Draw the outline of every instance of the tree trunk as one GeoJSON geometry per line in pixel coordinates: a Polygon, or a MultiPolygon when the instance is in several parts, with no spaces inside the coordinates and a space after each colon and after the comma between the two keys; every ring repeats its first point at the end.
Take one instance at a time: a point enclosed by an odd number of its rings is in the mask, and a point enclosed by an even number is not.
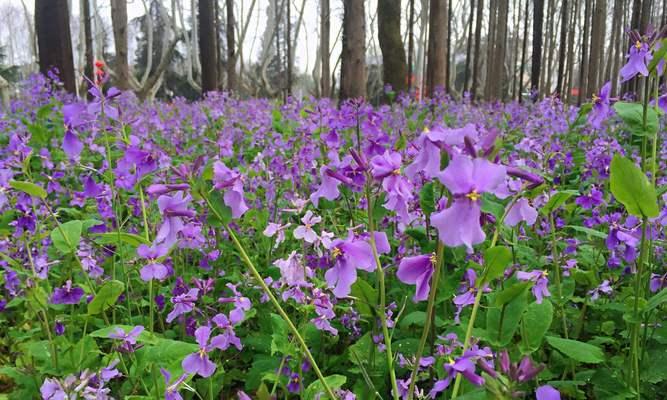
{"type": "Polygon", "coordinates": [[[473,38],[474,10],[475,12],[475,0],[471,0],[470,5],[469,23],[469,27],[466,48],[466,58],[464,74],[463,92],[468,91],[471,86],[469,83],[471,62],[471,53],[473,38]]]}
{"type": "Polygon", "coordinates": [[[199,36],[199,45],[200,61],[202,68],[202,93],[217,90],[217,56],[215,36],[215,30],[214,7],[213,0],[199,0],[198,8],[199,36]]]}
{"type": "Polygon", "coordinates": [[[69,21],[68,0],[35,0],[35,25],[37,33],[40,72],[45,75],[54,67],[58,69],[60,78],[63,83],[65,90],[75,94],[76,88],[69,21]]]}
{"type": "Polygon", "coordinates": [[[519,76],[519,90],[518,97],[519,103],[523,103],[524,81],[524,75],[525,69],[526,59],[528,32],[529,10],[529,2],[530,1],[526,0],[525,6],[524,25],[523,38],[522,45],[521,64],[519,76]]]}
{"type": "MultiPolygon", "coordinates": [[[[82,10],[82,17],[84,25],[84,51],[85,57],[84,74],[88,79],[95,80],[93,67],[94,63],[93,48],[93,42],[91,24],[90,4],[88,0],[81,0],[82,10]]],[[[84,84],[84,88],[89,85],[84,84]]]]}
{"type": "Polygon", "coordinates": [[[498,4],[496,22],[496,30],[493,63],[492,90],[491,95],[493,100],[503,100],[504,84],[506,82],[505,73],[505,67],[507,40],[506,39],[508,22],[509,0],[497,0],[498,4]]]}
{"type": "Polygon", "coordinates": [[[234,0],[226,0],[226,18],[227,16],[226,25],[227,57],[227,89],[231,92],[235,92],[237,89],[236,64],[236,54],[235,31],[234,0]]]}
{"type": "Polygon", "coordinates": [[[511,61],[510,65],[511,67],[510,71],[511,87],[510,99],[512,100],[515,99],[517,88],[517,66],[519,58],[519,34],[518,34],[522,17],[521,13],[522,11],[521,0],[519,0],[517,8],[516,0],[514,0],[512,7],[516,15],[516,19],[514,21],[514,30],[513,45],[511,61]]]}
{"type": "Polygon", "coordinates": [[[377,9],[378,17],[378,38],[382,54],[383,80],[385,84],[391,85],[394,91],[399,92],[405,91],[406,87],[406,73],[407,68],[405,52],[400,32],[401,18],[401,13],[400,0],[379,0],[377,9]]]}
{"type": "Polygon", "coordinates": [[[285,34],[286,50],[286,65],[287,77],[286,98],[291,95],[292,91],[292,55],[291,40],[292,42],[291,33],[291,0],[286,0],[286,30],[285,34]]]}
{"type": "Polygon", "coordinates": [[[566,97],[563,94],[565,76],[565,68],[567,41],[568,17],[568,0],[563,0],[562,9],[559,50],[557,85],[556,92],[564,102],[566,97]]]}
{"type": "Polygon", "coordinates": [[[415,11],[414,2],[416,0],[409,0],[409,9],[408,32],[408,56],[407,67],[408,71],[407,82],[407,88],[409,92],[412,87],[414,71],[414,64],[413,60],[414,50],[414,15],[415,11]]]}
{"type": "Polygon", "coordinates": [[[494,60],[497,30],[496,26],[498,11],[498,0],[493,0],[489,2],[489,27],[487,36],[486,61],[486,76],[484,88],[484,97],[487,101],[491,98],[492,86],[493,85],[492,78],[494,74],[495,60],[494,60]]]}
{"type": "Polygon", "coordinates": [[[588,29],[591,12],[591,0],[585,0],[584,7],[584,18],[582,26],[583,31],[581,45],[581,51],[580,74],[579,85],[578,104],[581,104],[583,100],[586,96],[588,71],[588,60],[587,53],[588,55],[589,31],[588,29]]]}
{"type": "MultiPolygon", "coordinates": [[[[451,38],[452,16],[452,0],[448,0],[447,9],[447,19],[446,42],[446,47],[445,80],[445,89],[447,93],[451,93],[450,83],[452,75],[451,74],[452,63],[451,54],[451,38]]],[[[454,75],[456,72],[454,68],[454,75]]]]}
{"type": "Polygon", "coordinates": [[[573,84],[574,74],[574,45],[576,22],[578,20],[579,6],[579,1],[574,1],[570,11],[570,15],[568,19],[570,23],[568,36],[566,68],[567,72],[566,79],[563,90],[567,96],[567,100],[571,102],[572,100],[572,93],[571,89],[573,84]]]}
{"type": "Polygon", "coordinates": [[[128,20],[126,0],[111,0],[111,8],[112,26],[114,37],[115,50],[116,54],[115,61],[116,85],[119,89],[124,90],[130,89],[130,74],[128,58],[128,43],[127,32],[128,20]]]}
{"type": "Polygon", "coordinates": [[[429,23],[428,58],[426,78],[427,96],[432,97],[437,87],[445,87],[446,81],[446,65],[447,61],[446,46],[447,36],[446,38],[448,17],[447,16],[448,11],[446,5],[446,0],[430,0],[429,23]]]}
{"type": "Polygon", "coordinates": [[[320,0],[320,38],[321,68],[321,75],[320,88],[322,97],[330,97],[331,95],[330,91],[331,83],[330,60],[330,9],[329,0],[320,0]]]}
{"type": "Polygon", "coordinates": [[[367,79],[365,61],[365,12],[364,1],[352,0],[343,0],[344,7],[341,74],[340,93],[340,100],[351,98],[366,97],[366,85],[367,79]]]}
{"type": "Polygon", "coordinates": [[[477,5],[475,35],[474,60],[473,69],[473,73],[471,91],[471,97],[474,102],[477,94],[478,84],[478,80],[481,66],[480,55],[481,35],[481,31],[483,23],[482,18],[483,18],[484,0],[478,0],[477,5]]]}
{"type": "Polygon", "coordinates": [[[542,39],[542,26],[543,22],[544,0],[534,0],[533,7],[534,7],[533,20],[533,32],[532,55],[531,78],[531,92],[537,92],[534,100],[536,101],[539,96],[539,87],[541,67],[542,39]]]}
{"type": "Polygon", "coordinates": [[[591,38],[587,85],[584,95],[586,97],[590,96],[593,92],[597,91],[599,71],[600,67],[601,51],[604,45],[606,9],[606,0],[596,0],[592,19],[591,38]]]}

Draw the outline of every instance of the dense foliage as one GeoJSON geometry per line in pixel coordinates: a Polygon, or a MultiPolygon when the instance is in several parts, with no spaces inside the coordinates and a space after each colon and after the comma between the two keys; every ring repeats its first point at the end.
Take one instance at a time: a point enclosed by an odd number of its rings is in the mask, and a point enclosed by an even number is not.
{"type": "Polygon", "coordinates": [[[395,398],[457,397],[462,399],[659,398],[667,388],[665,229],[667,222],[663,97],[657,102],[661,52],[637,42],[622,78],[641,75],[648,95],[642,104],[609,99],[607,84],[590,104],[577,109],[551,97],[537,104],[472,104],[443,97],[419,101],[401,95],[380,108],[352,100],[337,107],[328,100],[290,100],[285,104],[213,94],[199,102],[139,104],[131,94],[100,88],[105,74],[100,70],[87,104],[59,93],[52,82],[35,76],[0,121],[0,389],[0,397],[60,399],[151,398],[395,398]]]}

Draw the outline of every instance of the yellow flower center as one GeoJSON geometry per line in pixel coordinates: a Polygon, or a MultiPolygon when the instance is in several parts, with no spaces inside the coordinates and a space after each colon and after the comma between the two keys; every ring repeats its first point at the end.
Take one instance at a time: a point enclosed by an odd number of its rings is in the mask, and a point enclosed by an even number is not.
{"type": "Polygon", "coordinates": [[[478,201],[481,197],[481,196],[474,188],[471,192],[466,195],[466,197],[470,199],[472,201],[478,201]]]}
{"type": "Polygon", "coordinates": [[[342,254],[342,252],[338,247],[334,247],[331,253],[333,258],[337,258],[338,257],[342,254]]]}
{"type": "Polygon", "coordinates": [[[430,257],[430,261],[434,267],[437,263],[437,258],[435,253],[432,253],[430,257]]]}
{"type": "Polygon", "coordinates": [[[401,172],[400,168],[398,168],[396,169],[392,172],[394,175],[400,175],[401,173],[401,172]]]}
{"type": "Polygon", "coordinates": [[[204,348],[200,348],[199,353],[198,351],[200,358],[202,358],[203,359],[206,355],[206,350],[204,348]]]}
{"type": "Polygon", "coordinates": [[[425,126],[423,130],[424,133],[426,133],[430,132],[430,129],[429,128],[425,126]]]}
{"type": "Polygon", "coordinates": [[[455,363],[455,362],[450,356],[448,359],[448,364],[450,365],[454,365],[455,363]]]}
{"type": "Polygon", "coordinates": [[[637,40],[635,44],[635,46],[639,51],[642,47],[642,45],[641,41],[637,40]]]}
{"type": "Polygon", "coordinates": [[[596,103],[600,102],[601,98],[596,94],[594,94],[593,93],[592,98],[593,103],[596,103]]]}

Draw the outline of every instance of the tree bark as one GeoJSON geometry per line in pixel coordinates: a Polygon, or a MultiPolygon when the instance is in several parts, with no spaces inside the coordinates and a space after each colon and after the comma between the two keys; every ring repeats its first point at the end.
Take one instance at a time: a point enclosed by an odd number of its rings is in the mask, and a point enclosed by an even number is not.
{"type": "Polygon", "coordinates": [[[565,68],[567,41],[568,17],[568,0],[563,0],[562,7],[561,25],[560,29],[559,52],[557,86],[556,91],[561,98],[561,99],[565,100],[565,95],[564,97],[563,92],[565,77],[565,68]]]}
{"type": "Polygon", "coordinates": [[[130,74],[128,56],[128,43],[127,32],[128,20],[126,0],[111,0],[111,10],[112,26],[114,37],[115,50],[116,54],[115,61],[116,85],[119,89],[124,90],[130,89],[130,74]]]}
{"type": "Polygon", "coordinates": [[[525,6],[524,25],[523,38],[522,45],[521,64],[519,76],[519,88],[518,99],[519,103],[523,103],[524,81],[524,75],[525,69],[526,59],[528,32],[529,10],[529,2],[530,1],[526,0],[525,6]]]}
{"type": "Polygon", "coordinates": [[[292,49],[291,44],[292,40],[291,36],[291,0],[286,0],[286,30],[285,34],[286,50],[286,64],[287,78],[286,97],[291,95],[292,91],[292,49]]]}
{"type": "Polygon", "coordinates": [[[567,73],[566,82],[563,90],[566,92],[568,101],[572,101],[572,93],[571,89],[573,84],[574,74],[574,45],[576,22],[578,20],[579,8],[579,1],[574,1],[568,21],[570,21],[568,42],[566,67],[567,73]]]}
{"type": "MultiPolygon", "coordinates": [[[[452,68],[451,49],[451,39],[452,17],[452,0],[448,0],[447,9],[447,19],[446,42],[446,47],[445,80],[445,89],[447,93],[451,93],[450,83],[452,75],[451,66],[452,68]]],[[[454,75],[456,72],[454,69],[454,75]]]]}
{"type": "Polygon", "coordinates": [[[598,79],[603,46],[604,46],[606,11],[606,0],[596,0],[592,19],[591,38],[587,85],[586,86],[585,96],[587,97],[597,90],[599,86],[598,79]]]}
{"type": "Polygon", "coordinates": [[[227,16],[226,25],[227,57],[226,74],[227,72],[227,90],[234,93],[237,89],[236,64],[236,54],[235,31],[234,0],[226,0],[226,18],[227,16]]]}
{"type": "Polygon", "coordinates": [[[427,89],[427,96],[432,97],[437,87],[445,87],[446,81],[446,73],[447,53],[446,55],[447,25],[448,20],[447,13],[446,0],[430,0],[429,23],[428,58],[427,69],[427,81],[426,85],[427,89]]]}
{"type": "Polygon", "coordinates": [[[320,38],[321,68],[321,75],[320,88],[322,97],[330,97],[331,95],[330,89],[331,85],[330,56],[330,9],[329,0],[320,0],[320,38]]]}
{"type": "Polygon", "coordinates": [[[584,20],[582,25],[583,33],[583,38],[581,42],[581,53],[580,76],[579,89],[578,104],[581,104],[587,95],[586,91],[588,86],[587,82],[588,74],[588,60],[587,53],[588,55],[589,32],[588,27],[590,18],[592,11],[592,0],[585,0],[584,20]]]}
{"type": "Polygon", "coordinates": [[[215,33],[214,7],[213,0],[199,0],[198,8],[199,36],[199,45],[200,61],[202,68],[202,92],[204,93],[217,90],[217,63],[215,33]]]}
{"type": "Polygon", "coordinates": [[[342,51],[340,94],[340,100],[351,98],[366,97],[366,86],[367,80],[365,60],[365,12],[364,1],[352,0],[343,0],[344,9],[342,51]]]}
{"type": "Polygon", "coordinates": [[[469,27],[466,48],[466,58],[464,74],[463,92],[467,91],[472,86],[469,84],[471,61],[471,53],[473,38],[474,10],[475,12],[475,0],[471,0],[470,5],[469,23],[469,27]]]}
{"type": "Polygon", "coordinates": [[[35,0],[35,25],[37,33],[40,72],[45,75],[54,67],[58,69],[60,78],[63,83],[65,90],[75,94],[76,88],[69,21],[68,0],[35,0]]]}
{"type": "Polygon", "coordinates": [[[483,18],[484,0],[478,0],[477,5],[476,17],[475,36],[474,59],[473,70],[473,74],[471,86],[471,98],[474,102],[477,94],[478,84],[478,80],[481,66],[480,57],[481,35],[481,31],[483,23],[482,18],[483,18]]]}
{"type": "Polygon", "coordinates": [[[409,92],[412,87],[414,71],[414,64],[413,60],[414,52],[414,15],[415,11],[414,2],[416,0],[409,0],[409,9],[408,32],[408,52],[407,59],[408,57],[407,66],[408,71],[407,82],[407,88],[409,92]]]}
{"type": "Polygon", "coordinates": [[[407,70],[406,57],[400,30],[401,20],[401,13],[400,0],[378,0],[378,38],[382,54],[383,82],[392,86],[393,90],[397,92],[405,91],[407,82],[406,79],[407,70]]]}
{"type": "MultiPolygon", "coordinates": [[[[531,91],[539,93],[539,87],[541,68],[542,38],[542,29],[544,5],[544,0],[534,0],[533,5],[534,9],[533,18],[533,32],[532,55],[531,78],[531,91]]],[[[536,95],[534,100],[537,100],[540,94],[536,95]]]]}
{"type": "Polygon", "coordinates": [[[495,100],[503,100],[504,96],[505,71],[505,67],[507,40],[506,39],[508,22],[509,0],[497,0],[498,7],[497,9],[496,32],[495,37],[494,56],[492,60],[493,69],[491,98],[495,100]]]}
{"type": "Polygon", "coordinates": [[[484,98],[487,100],[491,99],[492,95],[491,94],[493,90],[493,79],[495,63],[494,57],[495,55],[496,38],[497,30],[496,26],[498,11],[498,0],[493,0],[489,2],[489,25],[487,37],[486,58],[486,77],[484,87],[484,98]]]}
{"type": "MultiPolygon", "coordinates": [[[[84,52],[85,56],[84,75],[89,79],[94,80],[94,72],[93,67],[94,63],[93,48],[93,44],[91,22],[90,5],[89,0],[81,0],[82,10],[82,17],[84,24],[84,46],[85,50],[84,52]]],[[[83,86],[87,88],[87,85],[83,86]]]]}

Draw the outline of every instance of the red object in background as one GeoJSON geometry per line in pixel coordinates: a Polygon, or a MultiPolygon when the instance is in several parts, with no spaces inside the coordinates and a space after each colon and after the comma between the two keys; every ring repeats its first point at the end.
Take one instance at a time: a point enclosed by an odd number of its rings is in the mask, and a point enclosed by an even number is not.
{"type": "Polygon", "coordinates": [[[94,63],[95,84],[100,85],[103,81],[104,79],[106,74],[104,70],[105,64],[104,62],[100,60],[96,60],[94,63]]]}
{"type": "Polygon", "coordinates": [[[573,96],[579,96],[580,91],[578,87],[573,87],[570,94],[573,96]]]}

